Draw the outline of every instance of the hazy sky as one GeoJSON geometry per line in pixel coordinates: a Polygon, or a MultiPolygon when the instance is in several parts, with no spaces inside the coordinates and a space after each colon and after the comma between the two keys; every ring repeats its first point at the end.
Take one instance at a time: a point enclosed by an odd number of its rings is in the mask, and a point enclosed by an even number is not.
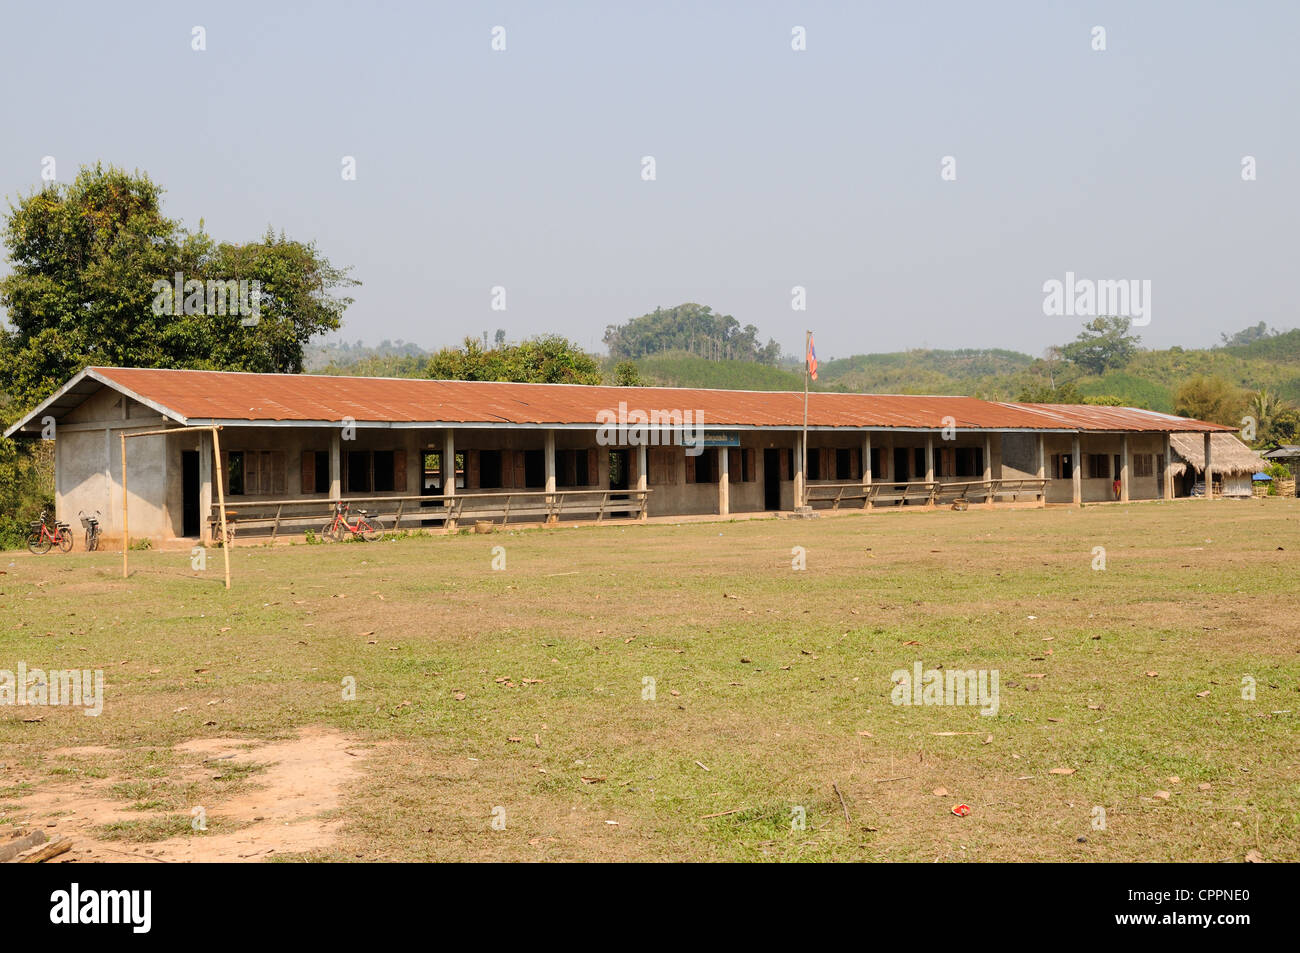
{"type": "Polygon", "coordinates": [[[1141,331],[1148,346],[1216,344],[1219,333],[1264,321],[1284,329],[1299,325],[1294,285],[1300,166],[1300,4],[1292,2],[684,3],[243,3],[2,3],[0,57],[4,101],[0,189],[11,201],[40,183],[42,157],[54,156],[60,182],[97,160],[146,171],[166,189],[165,212],[231,242],[256,238],[269,226],[310,241],[362,281],[341,338],[403,338],[431,348],[502,326],[512,338],[558,331],[596,350],[607,324],[688,300],[712,305],[800,353],[804,326],[815,329],[820,358],[912,347],[1005,347],[1034,353],[1075,336],[1084,318],[1043,316],[1043,283],[1071,271],[1082,278],[1151,280],[1151,323],[1141,331]],[[791,310],[793,286],[807,288],[807,311],[791,310]],[[1257,180],[1242,181],[1242,157],[1255,156],[1257,180]],[[506,311],[491,310],[493,286],[506,288],[506,311]],[[956,158],[956,181],[940,178],[943,156],[956,158]],[[342,179],[343,156],[356,157],[356,181],[342,179]],[[792,50],[793,27],[806,28],[806,51],[792,50]],[[642,179],[642,156],[654,156],[656,180],[642,179]],[[193,27],[205,28],[206,51],[192,50],[193,27]],[[505,27],[505,51],[492,50],[493,27],[505,27]],[[1105,27],[1105,51],[1094,51],[1093,27],[1105,27]]]}

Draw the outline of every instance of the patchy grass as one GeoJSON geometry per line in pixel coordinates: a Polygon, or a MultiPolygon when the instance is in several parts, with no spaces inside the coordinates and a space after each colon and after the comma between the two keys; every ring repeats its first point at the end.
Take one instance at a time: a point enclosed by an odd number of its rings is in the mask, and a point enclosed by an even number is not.
{"type": "Polygon", "coordinates": [[[107,700],[98,719],[70,710],[0,709],[0,795],[13,799],[30,789],[77,767],[56,750],[99,745],[125,752],[89,776],[110,778],[120,799],[175,815],[116,826],[111,836],[153,840],[189,831],[188,802],[220,799],[223,784],[257,785],[235,762],[206,763],[203,779],[182,778],[173,745],[194,738],[280,739],[307,725],[328,725],[375,745],[346,798],[339,842],[310,859],[1074,860],[1239,860],[1254,849],[1270,860],[1300,860],[1300,784],[1293,769],[1300,681],[1300,502],[1274,499],[1035,510],[857,514],[838,518],[569,528],[406,540],[342,547],[235,548],[233,591],[221,588],[219,557],[195,574],[188,551],[136,553],[126,581],[116,553],[11,557],[0,580],[1,667],[103,668],[107,700]],[[919,661],[929,668],[997,670],[1001,692],[995,717],[971,707],[891,705],[892,674],[919,661]],[[791,570],[792,546],[807,548],[807,570],[791,570]],[[505,546],[507,569],[492,571],[492,546],[505,546]],[[1106,548],[1107,569],[1093,571],[1095,546],[1106,548]],[[1243,697],[1243,679],[1254,679],[1256,697],[1243,697]]]}

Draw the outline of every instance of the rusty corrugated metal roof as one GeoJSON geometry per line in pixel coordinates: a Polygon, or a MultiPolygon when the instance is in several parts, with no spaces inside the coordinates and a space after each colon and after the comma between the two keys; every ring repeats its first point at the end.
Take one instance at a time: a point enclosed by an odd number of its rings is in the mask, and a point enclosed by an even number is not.
{"type": "MultiPolygon", "coordinates": [[[[118,387],[177,420],[185,423],[282,421],[337,422],[349,417],[360,423],[437,424],[595,425],[602,411],[617,413],[621,401],[632,411],[692,411],[708,427],[754,427],[797,428],[803,425],[803,393],[402,379],[131,368],[90,368],[82,374],[118,387]]],[[[981,430],[1151,431],[1160,432],[1232,430],[1219,425],[1130,408],[992,402],[960,396],[865,395],[820,392],[808,395],[809,427],[940,429],[946,425],[981,430]]]]}

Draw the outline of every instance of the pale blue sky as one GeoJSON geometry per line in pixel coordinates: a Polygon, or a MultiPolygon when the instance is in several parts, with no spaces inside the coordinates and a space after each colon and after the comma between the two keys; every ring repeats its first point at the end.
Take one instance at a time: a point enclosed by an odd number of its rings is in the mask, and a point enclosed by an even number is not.
{"type": "Polygon", "coordinates": [[[710,304],[800,353],[804,326],[815,328],[821,358],[911,347],[1004,347],[1033,352],[1074,337],[1083,319],[1042,316],[1042,282],[1072,271],[1083,277],[1151,279],[1154,291],[1146,344],[1205,346],[1250,323],[1295,327],[1295,215],[1300,206],[1300,72],[1295,65],[1300,5],[1291,2],[719,3],[17,3],[5,0],[0,37],[5,132],[0,142],[0,189],[10,200],[39,183],[42,156],[54,155],[62,182],[96,159],[146,171],[167,189],[165,212],[225,240],[255,239],[270,225],[318,245],[363,282],[341,334],[344,339],[404,338],[431,348],[503,326],[512,338],[557,331],[598,349],[605,325],[686,300],[710,304]],[[807,287],[808,312],[790,310],[791,286],[807,287]],[[1241,181],[1242,156],[1257,157],[1258,181],[1241,181]],[[940,181],[942,156],[956,156],[957,181],[940,181]],[[490,310],[492,286],[506,287],[508,311],[490,310]],[[807,28],[807,51],[791,51],[792,26],[807,28]],[[356,156],[358,180],[341,180],[342,156],[356,156]],[[657,181],[641,180],[641,156],[657,159],[657,181]],[[192,26],[206,27],[207,51],[191,50],[192,26]],[[490,49],[492,26],[505,26],[507,50],[490,49]],[[1091,50],[1092,26],[1106,27],[1107,50],[1091,50]]]}

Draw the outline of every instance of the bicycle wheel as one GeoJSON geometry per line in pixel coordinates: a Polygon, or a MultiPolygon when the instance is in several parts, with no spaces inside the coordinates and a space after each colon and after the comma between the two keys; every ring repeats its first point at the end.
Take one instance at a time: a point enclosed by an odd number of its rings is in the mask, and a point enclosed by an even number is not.
{"type": "Polygon", "coordinates": [[[86,543],[87,551],[95,551],[98,547],[99,535],[97,531],[95,531],[87,534],[86,543]]]}
{"type": "Polygon", "coordinates": [[[318,534],[318,538],[325,543],[337,542],[340,539],[336,532],[334,521],[329,521],[323,525],[318,534]]]}
{"type": "Polygon", "coordinates": [[[59,530],[58,543],[61,552],[66,553],[71,551],[75,542],[73,533],[69,527],[59,530]]]}
{"type": "Polygon", "coordinates": [[[370,516],[363,516],[358,521],[358,531],[362,538],[367,541],[376,541],[382,538],[385,532],[383,522],[378,517],[370,516]]]}
{"type": "Polygon", "coordinates": [[[49,552],[52,547],[50,539],[39,531],[30,533],[27,544],[28,548],[33,554],[41,555],[49,552]]]}

